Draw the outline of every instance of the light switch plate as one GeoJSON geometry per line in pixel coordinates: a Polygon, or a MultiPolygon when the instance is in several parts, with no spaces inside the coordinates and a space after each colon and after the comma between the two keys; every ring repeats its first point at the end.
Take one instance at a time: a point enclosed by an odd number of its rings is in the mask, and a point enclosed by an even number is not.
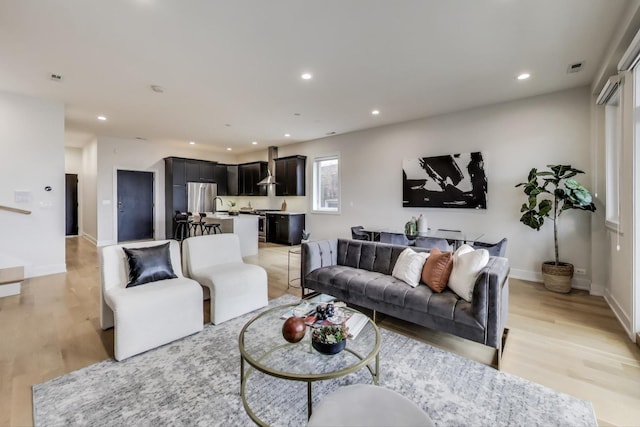
{"type": "Polygon", "coordinates": [[[31,198],[31,192],[29,191],[19,190],[15,190],[14,193],[14,202],[17,203],[29,203],[31,198]]]}

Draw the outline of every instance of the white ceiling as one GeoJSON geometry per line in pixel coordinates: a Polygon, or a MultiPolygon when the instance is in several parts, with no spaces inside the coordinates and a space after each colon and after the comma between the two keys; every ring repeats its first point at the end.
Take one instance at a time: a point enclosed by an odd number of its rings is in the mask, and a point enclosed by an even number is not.
{"type": "Polygon", "coordinates": [[[230,147],[237,152],[323,137],[330,132],[342,133],[590,84],[629,1],[614,0],[303,0],[109,0],[0,0],[0,90],[59,100],[66,104],[67,145],[78,145],[94,135],[143,138],[184,143],[193,140],[220,150],[230,147]],[[586,60],[584,71],[567,75],[568,64],[586,60]],[[514,78],[523,71],[531,72],[532,78],[521,83],[514,78]],[[63,75],[61,83],[49,80],[51,72],[63,75]],[[315,76],[308,82],[299,78],[307,70],[315,76]],[[154,93],[149,85],[162,85],[165,93],[154,93]],[[97,122],[98,114],[106,115],[109,121],[97,122]],[[380,116],[371,116],[371,109],[380,109],[380,116]]]}

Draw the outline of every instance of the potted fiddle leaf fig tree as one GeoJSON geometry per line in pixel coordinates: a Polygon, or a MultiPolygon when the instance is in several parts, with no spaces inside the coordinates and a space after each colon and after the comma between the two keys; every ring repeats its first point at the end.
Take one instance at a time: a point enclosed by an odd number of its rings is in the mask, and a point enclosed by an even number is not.
{"type": "Polygon", "coordinates": [[[574,268],[572,264],[560,261],[559,256],[558,233],[558,227],[560,215],[567,210],[576,209],[594,212],[596,209],[589,191],[572,177],[585,172],[574,168],[570,165],[547,165],[548,170],[542,171],[532,168],[528,176],[528,181],[517,184],[516,187],[523,187],[524,193],[527,197],[527,202],[522,204],[520,221],[538,232],[545,222],[545,218],[552,218],[554,229],[555,260],[543,262],[542,267],[543,280],[546,288],[556,292],[566,293],[570,292],[574,268]]]}

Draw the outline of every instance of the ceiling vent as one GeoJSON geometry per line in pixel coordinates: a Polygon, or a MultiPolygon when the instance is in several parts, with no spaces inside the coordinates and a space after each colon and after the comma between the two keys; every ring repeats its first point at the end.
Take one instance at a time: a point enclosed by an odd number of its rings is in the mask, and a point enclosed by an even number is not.
{"type": "Polygon", "coordinates": [[[580,71],[584,68],[585,61],[581,61],[581,62],[574,63],[569,65],[567,69],[567,73],[576,73],[580,71]]]}
{"type": "Polygon", "coordinates": [[[62,76],[61,74],[51,73],[50,76],[50,80],[58,82],[62,81],[62,76]]]}

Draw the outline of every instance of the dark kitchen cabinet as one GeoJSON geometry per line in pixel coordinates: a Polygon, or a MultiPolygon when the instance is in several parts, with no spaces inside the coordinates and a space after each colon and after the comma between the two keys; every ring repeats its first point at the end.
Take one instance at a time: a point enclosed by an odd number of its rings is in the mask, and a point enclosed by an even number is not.
{"type": "Polygon", "coordinates": [[[238,181],[239,180],[238,173],[238,165],[226,165],[227,181],[227,196],[239,196],[238,181]]]}
{"type": "Polygon", "coordinates": [[[302,237],[302,232],[305,227],[305,214],[289,214],[267,213],[267,242],[277,243],[291,245],[297,245],[301,243],[302,237]]]}
{"type": "MultiPolygon", "coordinates": [[[[220,196],[220,185],[216,178],[216,174],[217,162],[205,161],[200,161],[200,168],[199,166],[200,174],[200,182],[214,183],[218,183],[218,193],[220,196]]],[[[225,175],[225,185],[226,183],[226,173],[225,175]]]]}
{"type": "Polygon", "coordinates": [[[229,195],[228,188],[228,182],[227,165],[223,164],[214,164],[212,168],[212,181],[209,182],[215,182],[217,185],[217,196],[225,196],[229,195]]]}
{"type": "Polygon", "coordinates": [[[186,185],[186,159],[176,158],[166,158],[165,161],[165,181],[173,185],[186,185]]]}
{"type": "Polygon", "coordinates": [[[165,234],[167,239],[174,238],[174,223],[173,219],[176,211],[185,212],[187,209],[187,190],[186,186],[187,178],[186,172],[187,166],[187,160],[180,158],[171,158],[165,158],[165,234]]]}
{"type": "Polygon", "coordinates": [[[261,185],[257,183],[267,176],[267,162],[253,162],[238,165],[238,194],[241,196],[267,196],[267,186],[261,185]]]}
{"type": "Polygon", "coordinates": [[[186,162],[186,182],[200,182],[200,165],[201,161],[188,159],[186,162]]]}
{"type": "Polygon", "coordinates": [[[275,178],[277,183],[275,191],[276,196],[305,196],[306,178],[306,156],[290,156],[282,158],[275,159],[275,178]]]}

